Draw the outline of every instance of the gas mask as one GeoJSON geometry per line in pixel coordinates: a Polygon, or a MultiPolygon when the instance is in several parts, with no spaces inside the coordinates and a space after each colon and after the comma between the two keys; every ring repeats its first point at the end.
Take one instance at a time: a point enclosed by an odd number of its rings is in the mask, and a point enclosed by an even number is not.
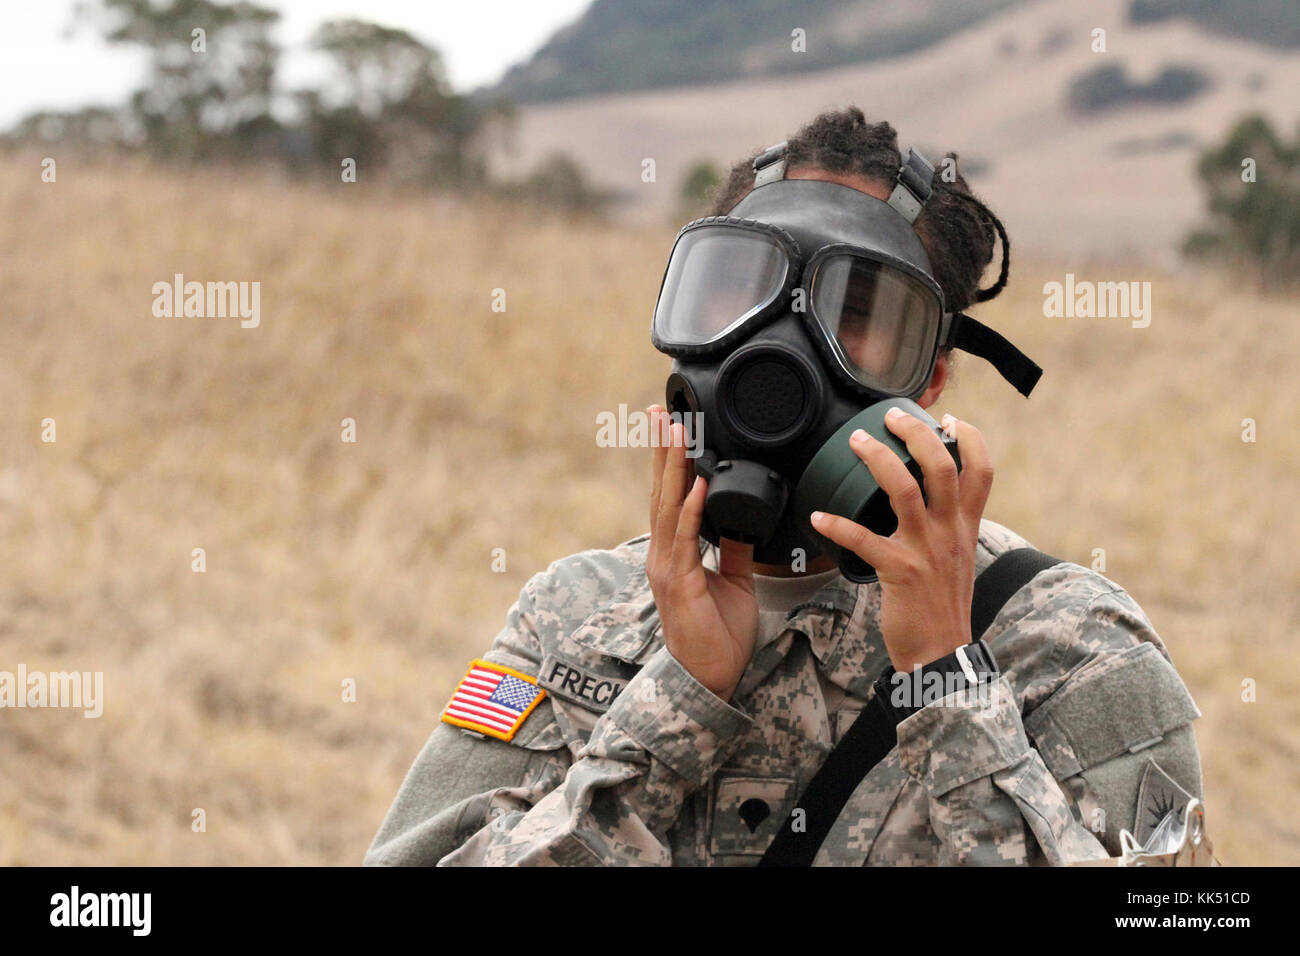
{"type": "Polygon", "coordinates": [[[753,545],[755,561],[777,565],[828,553],[851,581],[875,580],[872,567],[814,532],[809,518],[814,509],[843,515],[882,535],[892,534],[898,523],[887,497],[849,445],[848,436],[858,427],[892,447],[920,483],[922,473],[903,443],[884,426],[884,412],[897,405],[933,427],[956,460],[956,444],[915,401],[929,384],[940,348],[948,345],[985,357],[1026,397],[1042,370],[996,332],[961,313],[949,313],[925,249],[912,225],[930,195],[934,166],[910,149],[887,202],[834,182],[784,179],[784,142],[755,159],[755,188],[726,215],[693,220],[680,231],[670,256],[652,322],[652,343],[674,359],[666,387],[667,409],[675,416],[691,416],[695,470],[709,482],[701,535],[715,545],[721,536],[753,545]]]}

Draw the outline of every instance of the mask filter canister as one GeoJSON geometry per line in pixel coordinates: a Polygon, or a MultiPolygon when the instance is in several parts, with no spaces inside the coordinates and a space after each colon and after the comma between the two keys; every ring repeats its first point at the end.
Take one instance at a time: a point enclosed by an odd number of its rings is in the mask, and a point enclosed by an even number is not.
{"type": "MultiPolygon", "coordinates": [[[[936,432],[960,469],[961,465],[956,440],[944,433],[937,422],[915,402],[905,398],[891,398],[871,405],[844,423],[813,457],[795,489],[794,508],[799,521],[812,535],[811,514],[818,511],[845,516],[876,534],[887,537],[897,529],[898,521],[887,494],[876,481],[870,470],[850,446],[849,436],[859,428],[894,451],[898,455],[917,482],[923,486],[923,472],[903,442],[886,427],[884,417],[889,408],[897,407],[924,422],[936,432]]],[[[827,554],[836,561],[845,577],[856,582],[868,582],[877,579],[874,568],[854,553],[846,551],[828,539],[817,536],[824,544],[827,554]]]]}

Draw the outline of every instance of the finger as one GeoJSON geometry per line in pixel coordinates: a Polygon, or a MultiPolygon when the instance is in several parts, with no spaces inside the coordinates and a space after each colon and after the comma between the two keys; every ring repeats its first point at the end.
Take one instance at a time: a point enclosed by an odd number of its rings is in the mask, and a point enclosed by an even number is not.
{"type": "Polygon", "coordinates": [[[948,519],[956,512],[958,496],[958,468],[952,456],[937,433],[921,419],[900,410],[894,415],[892,410],[885,418],[886,427],[903,441],[912,457],[921,468],[924,480],[924,488],[928,509],[936,519],[948,519]]]}
{"type": "Polygon", "coordinates": [[[665,430],[661,427],[663,407],[658,405],[651,405],[647,409],[651,422],[652,466],[652,486],[650,500],[650,524],[651,540],[647,558],[651,565],[661,561],[670,551],[670,544],[665,546],[664,535],[659,532],[659,511],[662,492],[663,474],[667,456],[667,450],[664,434],[665,430]]]}
{"type": "Polygon", "coordinates": [[[814,530],[843,548],[854,553],[878,570],[889,565],[897,546],[889,539],[873,533],[861,525],[841,516],[822,512],[813,512],[811,519],[814,530]]]}
{"type": "Polygon", "coordinates": [[[959,506],[963,515],[977,525],[982,515],[990,493],[994,475],[992,460],[980,431],[970,423],[953,418],[954,428],[958,443],[958,449],[962,462],[962,469],[959,481],[959,506]]]}
{"type": "Polygon", "coordinates": [[[673,576],[683,576],[702,565],[699,542],[699,535],[707,490],[707,485],[702,476],[697,476],[681,507],[678,523],[675,531],[672,550],[671,567],[673,576]]]}
{"type": "Polygon", "coordinates": [[[909,534],[919,531],[926,521],[925,503],[920,487],[898,455],[884,443],[869,436],[865,431],[858,429],[850,437],[850,444],[853,450],[868,467],[879,486],[888,496],[902,531],[909,534]]]}
{"type": "Polygon", "coordinates": [[[658,555],[670,560],[686,486],[686,461],[682,438],[682,426],[674,421],[669,430],[669,446],[666,450],[666,460],[663,472],[656,532],[661,538],[661,550],[658,555]]]}
{"type": "Polygon", "coordinates": [[[751,590],[753,589],[754,564],[753,559],[753,546],[725,538],[719,538],[719,574],[726,579],[739,583],[746,583],[751,590]]]}
{"type": "Polygon", "coordinates": [[[657,524],[659,499],[662,489],[662,476],[666,459],[667,450],[664,439],[664,431],[661,427],[661,415],[664,411],[663,407],[658,405],[650,405],[647,410],[651,425],[652,465],[652,480],[650,526],[653,533],[657,524]]]}

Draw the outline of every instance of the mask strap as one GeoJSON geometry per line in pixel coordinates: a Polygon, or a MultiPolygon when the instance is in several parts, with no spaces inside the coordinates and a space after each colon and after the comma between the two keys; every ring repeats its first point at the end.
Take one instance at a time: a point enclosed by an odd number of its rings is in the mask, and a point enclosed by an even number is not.
{"type": "Polygon", "coordinates": [[[932,184],[935,168],[926,157],[914,148],[909,147],[907,155],[897,174],[897,182],[888,200],[888,204],[901,214],[910,223],[914,223],[932,192],[932,184]]]}
{"type": "Polygon", "coordinates": [[[1023,395],[1028,397],[1044,371],[1034,362],[998,332],[964,313],[956,313],[951,316],[951,324],[945,337],[946,344],[982,358],[991,363],[1005,379],[1023,395]]]}
{"type": "MultiPolygon", "coordinates": [[[[908,153],[898,171],[895,185],[887,202],[910,223],[914,223],[932,193],[932,182],[935,171],[933,164],[915,148],[909,147],[908,153]]],[[[754,189],[784,179],[787,166],[786,154],[788,143],[784,141],[767,148],[753,160],[754,189]]]]}
{"type": "Polygon", "coordinates": [[[754,159],[752,166],[754,174],[754,188],[784,179],[787,164],[786,159],[787,142],[783,141],[767,148],[754,159]]]}

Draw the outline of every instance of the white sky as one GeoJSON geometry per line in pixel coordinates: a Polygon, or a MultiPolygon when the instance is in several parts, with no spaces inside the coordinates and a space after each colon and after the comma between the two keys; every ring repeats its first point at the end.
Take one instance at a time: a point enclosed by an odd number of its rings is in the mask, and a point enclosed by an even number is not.
{"type": "MultiPolygon", "coordinates": [[[[304,51],[306,39],[322,20],[349,15],[405,29],[441,52],[453,85],[462,92],[496,80],[510,67],[536,50],[556,29],[573,21],[593,0],[303,0],[257,0],[261,5],[278,9],[282,15],[275,37],[283,48],[279,83],[286,88],[315,85],[320,62],[304,51]]],[[[74,21],[75,0],[0,0],[0,130],[33,110],[76,108],[87,104],[119,104],[143,80],[145,59],[129,49],[105,45],[91,25],[74,21]]]]}

